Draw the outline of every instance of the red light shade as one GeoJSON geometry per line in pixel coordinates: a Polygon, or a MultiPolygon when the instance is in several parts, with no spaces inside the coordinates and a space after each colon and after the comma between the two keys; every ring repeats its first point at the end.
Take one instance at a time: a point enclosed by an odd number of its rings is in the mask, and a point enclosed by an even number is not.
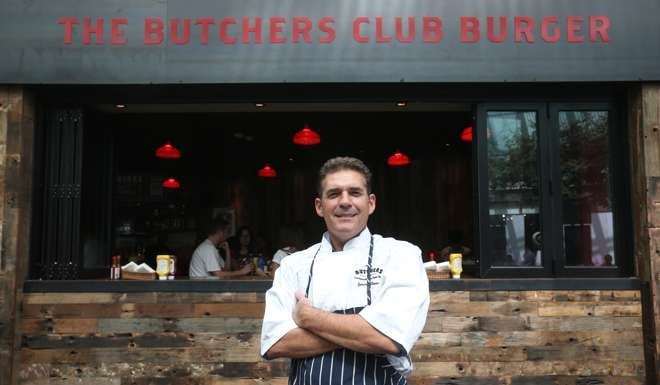
{"type": "Polygon", "coordinates": [[[277,172],[268,164],[267,163],[264,167],[258,170],[258,176],[264,178],[273,178],[277,176],[277,172]]]}
{"type": "Polygon", "coordinates": [[[460,136],[461,140],[467,142],[468,142],[472,141],[473,137],[473,130],[472,126],[469,126],[464,128],[460,136]]]}
{"type": "Polygon", "coordinates": [[[166,144],[158,148],[155,153],[158,158],[173,159],[177,159],[181,157],[181,154],[179,150],[168,142],[166,144]]]}
{"type": "Polygon", "coordinates": [[[293,139],[293,143],[300,145],[307,146],[315,145],[320,143],[321,139],[319,135],[314,131],[309,128],[307,124],[305,124],[304,128],[294,134],[293,139]]]}
{"type": "Polygon", "coordinates": [[[397,167],[404,166],[410,164],[410,160],[408,156],[398,151],[395,152],[395,153],[388,158],[387,163],[388,165],[397,167]]]}
{"type": "Polygon", "coordinates": [[[162,186],[163,188],[172,189],[176,189],[180,188],[180,183],[174,178],[167,178],[167,179],[163,181],[162,186]]]}

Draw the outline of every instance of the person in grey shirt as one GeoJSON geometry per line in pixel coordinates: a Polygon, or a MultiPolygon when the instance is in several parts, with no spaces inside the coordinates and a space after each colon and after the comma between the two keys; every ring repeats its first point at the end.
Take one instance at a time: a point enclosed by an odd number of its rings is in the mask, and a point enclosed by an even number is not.
{"type": "Polygon", "coordinates": [[[207,237],[194,251],[190,262],[189,273],[190,278],[197,279],[212,279],[236,277],[250,274],[253,268],[252,264],[245,265],[239,271],[224,271],[225,266],[225,262],[220,256],[217,247],[224,243],[228,258],[230,258],[229,249],[226,245],[226,230],[229,223],[222,219],[214,219],[208,228],[207,237]]]}

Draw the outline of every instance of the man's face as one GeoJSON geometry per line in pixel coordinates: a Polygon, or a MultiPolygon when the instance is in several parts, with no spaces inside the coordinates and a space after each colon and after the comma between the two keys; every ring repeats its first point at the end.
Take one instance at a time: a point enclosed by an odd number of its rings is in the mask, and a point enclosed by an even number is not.
{"type": "Polygon", "coordinates": [[[219,246],[221,244],[226,240],[225,232],[226,231],[222,229],[217,231],[210,237],[209,237],[214,244],[215,246],[219,246]]]}
{"type": "Polygon", "coordinates": [[[354,170],[341,170],[332,174],[328,174],[322,182],[322,190],[321,197],[315,199],[315,206],[317,214],[324,219],[327,229],[335,247],[339,246],[343,248],[345,243],[357,235],[366,227],[369,215],[374,212],[376,199],[374,194],[368,194],[364,176],[354,170]]]}

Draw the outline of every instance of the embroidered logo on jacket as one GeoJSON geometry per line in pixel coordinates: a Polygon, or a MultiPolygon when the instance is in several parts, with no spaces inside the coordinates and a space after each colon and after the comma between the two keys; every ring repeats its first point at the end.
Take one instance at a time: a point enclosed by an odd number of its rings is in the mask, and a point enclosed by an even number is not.
{"type": "MultiPolygon", "coordinates": [[[[358,282],[358,286],[367,286],[367,274],[368,268],[365,264],[365,266],[359,268],[354,271],[354,279],[358,282]]],[[[374,267],[372,266],[370,271],[371,285],[377,285],[381,284],[382,279],[383,275],[383,269],[379,267],[374,267]]]]}

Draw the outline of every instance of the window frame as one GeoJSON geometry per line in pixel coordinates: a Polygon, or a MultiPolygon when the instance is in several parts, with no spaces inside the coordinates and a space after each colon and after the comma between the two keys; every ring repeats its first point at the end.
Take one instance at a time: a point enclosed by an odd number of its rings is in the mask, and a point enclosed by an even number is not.
{"type": "Polygon", "coordinates": [[[476,248],[480,259],[480,278],[533,278],[544,277],[548,278],[569,277],[623,277],[632,276],[634,266],[631,237],[630,199],[630,187],[626,178],[628,167],[628,149],[624,126],[612,102],[546,102],[532,103],[503,102],[477,104],[477,112],[475,140],[473,143],[476,160],[473,165],[476,177],[475,210],[477,214],[475,220],[478,244],[476,248]],[[540,207],[542,239],[551,241],[542,243],[542,267],[493,266],[493,257],[490,251],[488,177],[487,119],[489,111],[535,111],[537,115],[538,173],[540,180],[540,207]],[[561,205],[559,157],[559,111],[608,111],[608,160],[610,171],[610,192],[614,221],[615,254],[619,265],[611,267],[601,267],[565,266],[565,257],[563,253],[563,240],[561,232],[561,205]]]}
{"type": "MultiPolygon", "coordinates": [[[[480,274],[482,278],[548,277],[551,273],[551,267],[547,258],[543,257],[541,267],[492,266],[493,258],[489,251],[490,245],[489,225],[490,219],[488,201],[488,170],[486,166],[488,162],[487,129],[488,111],[495,111],[536,112],[537,122],[537,141],[538,146],[537,169],[540,181],[539,202],[540,213],[546,212],[544,208],[549,206],[551,202],[547,198],[544,192],[546,188],[544,181],[548,179],[544,173],[548,172],[547,166],[541,166],[547,162],[547,154],[545,154],[546,130],[547,123],[544,118],[546,111],[543,103],[485,103],[477,106],[477,116],[475,150],[477,157],[476,168],[475,172],[478,178],[477,189],[477,207],[475,211],[479,213],[478,217],[477,228],[479,244],[478,249],[480,260],[480,274]]],[[[541,229],[544,237],[549,224],[549,218],[541,215],[541,229]]],[[[542,249],[542,256],[548,255],[550,247],[549,242],[543,242],[542,249]]]]}
{"type": "Polygon", "coordinates": [[[561,176],[559,152],[559,113],[563,111],[608,111],[608,163],[610,174],[609,191],[613,213],[615,253],[618,265],[609,267],[567,266],[565,256],[562,251],[563,243],[561,224],[562,207],[561,194],[558,189],[553,198],[554,208],[551,213],[556,224],[553,228],[552,242],[557,248],[555,256],[555,275],[559,277],[619,277],[632,275],[633,256],[630,245],[630,230],[632,225],[629,216],[625,214],[630,212],[629,183],[624,183],[626,173],[628,154],[627,140],[615,109],[611,103],[552,103],[548,105],[548,115],[551,131],[551,164],[554,181],[560,181],[561,176]]]}

